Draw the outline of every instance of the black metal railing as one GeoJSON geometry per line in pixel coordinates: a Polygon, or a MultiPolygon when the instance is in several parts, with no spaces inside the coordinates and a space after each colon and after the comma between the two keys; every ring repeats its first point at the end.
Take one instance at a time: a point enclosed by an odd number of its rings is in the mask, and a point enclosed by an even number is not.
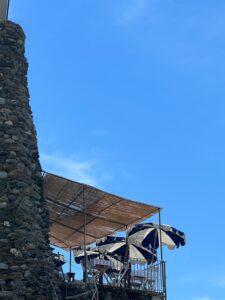
{"type": "MultiPolygon", "coordinates": [[[[146,291],[158,294],[166,299],[166,267],[165,262],[159,261],[152,263],[145,260],[131,260],[127,262],[122,262],[116,257],[112,258],[112,260],[109,256],[107,260],[103,258],[88,259],[88,265],[86,281],[84,281],[88,284],[93,284],[93,281],[97,286],[100,285],[115,287],[126,288],[134,290],[146,291]]],[[[81,263],[83,270],[85,270],[85,264],[81,263]]],[[[78,282],[76,279],[74,283],[78,282]]]]}
{"type": "Polygon", "coordinates": [[[129,262],[121,264],[121,262],[117,262],[113,261],[113,264],[109,261],[98,259],[97,260],[93,259],[94,260],[90,260],[90,265],[96,278],[97,284],[100,284],[128,288],[138,290],[144,290],[162,294],[165,293],[166,286],[165,267],[165,262],[161,262],[149,263],[149,265],[146,261],[138,260],[133,260],[129,262]]]}

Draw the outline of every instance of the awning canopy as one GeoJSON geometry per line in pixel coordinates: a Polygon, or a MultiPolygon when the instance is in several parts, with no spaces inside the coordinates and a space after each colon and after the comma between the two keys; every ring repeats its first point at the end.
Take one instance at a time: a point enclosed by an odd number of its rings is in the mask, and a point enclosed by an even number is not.
{"type": "Polygon", "coordinates": [[[50,215],[51,226],[50,233],[50,240],[53,245],[66,249],[84,244],[84,232],[86,227],[86,244],[90,244],[94,242],[98,239],[112,234],[117,231],[121,231],[125,230],[129,227],[146,219],[158,212],[161,208],[129,200],[103,191],[88,185],[70,180],[50,173],[44,173],[44,193],[50,215]]]}

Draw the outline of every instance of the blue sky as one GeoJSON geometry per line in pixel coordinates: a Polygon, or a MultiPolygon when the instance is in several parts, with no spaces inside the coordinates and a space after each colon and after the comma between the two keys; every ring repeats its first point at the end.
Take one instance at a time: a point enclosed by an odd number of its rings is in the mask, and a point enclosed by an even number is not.
{"type": "Polygon", "coordinates": [[[10,18],[23,26],[27,36],[26,55],[29,61],[29,84],[32,108],[38,135],[39,147],[43,169],[99,187],[118,195],[163,207],[162,221],[186,232],[188,245],[175,251],[166,251],[168,283],[168,300],[225,300],[225,262],[224,253],[225,241],[223,230],[225,187],[224,183],[225,163],[225,59],[225,1],[191,0],[187,1],[173,0],[51,0],[45,1],[11,0],[10,18]]]}

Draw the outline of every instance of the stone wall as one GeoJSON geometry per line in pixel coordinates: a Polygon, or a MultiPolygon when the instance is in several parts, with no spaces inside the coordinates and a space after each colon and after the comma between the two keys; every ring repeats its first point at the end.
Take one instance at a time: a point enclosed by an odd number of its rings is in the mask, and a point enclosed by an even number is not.
{"type": "Polygon", "coordinates": [[[29,94],[27,86],[27,73],[28,65],[24,55],[24,46],[25,36],[20,26],[8,21],[0,22],[0,298],[7,299],[57,299],[55,290],[54,277],[56,273],[49,245],[49,227],[48,214],[43,196],[43,182],[38,153],[36,135],[29,103],[29,94]]]}
{"type": "MultiPolygon", "coordinates": [[[[152,291],[142,290],[127,289],[120,287],[115,287],[108,285],[98,285],[98,300],[165,300],[165,298],[162,294],[158,294],[152,291]]],[[[64,299],[70,300],[75,299],[74,295],[80,295],[79,300],[91,300],[94,293],[87,294],[85,297],[84,293],[91,290],[91,286],[86,285],[86,287],[84,283],[77,281],[71,283],[65,284],[65,283],[61,285],[62,294],[64,299]]]]}

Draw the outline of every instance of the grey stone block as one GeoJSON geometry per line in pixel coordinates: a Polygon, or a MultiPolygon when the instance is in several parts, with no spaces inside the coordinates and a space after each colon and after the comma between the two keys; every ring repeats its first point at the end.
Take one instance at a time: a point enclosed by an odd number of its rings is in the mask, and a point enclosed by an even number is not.
{"type": "Polygon", "coordinates": [[[0,270],[8,270],[8,265],[4,263],[0,263],[0,270]]]}
{"type": "Polygon", "coordinates": [[[0,171],[0,179],[6,179],[8,176],[7,172],[3,171],[0,171]]]}
{"type": "Polygon", "coordinates": [[[2,105],[6,103],[6,99],[4,98],[0,98],[0,105],[2,105]]]}

